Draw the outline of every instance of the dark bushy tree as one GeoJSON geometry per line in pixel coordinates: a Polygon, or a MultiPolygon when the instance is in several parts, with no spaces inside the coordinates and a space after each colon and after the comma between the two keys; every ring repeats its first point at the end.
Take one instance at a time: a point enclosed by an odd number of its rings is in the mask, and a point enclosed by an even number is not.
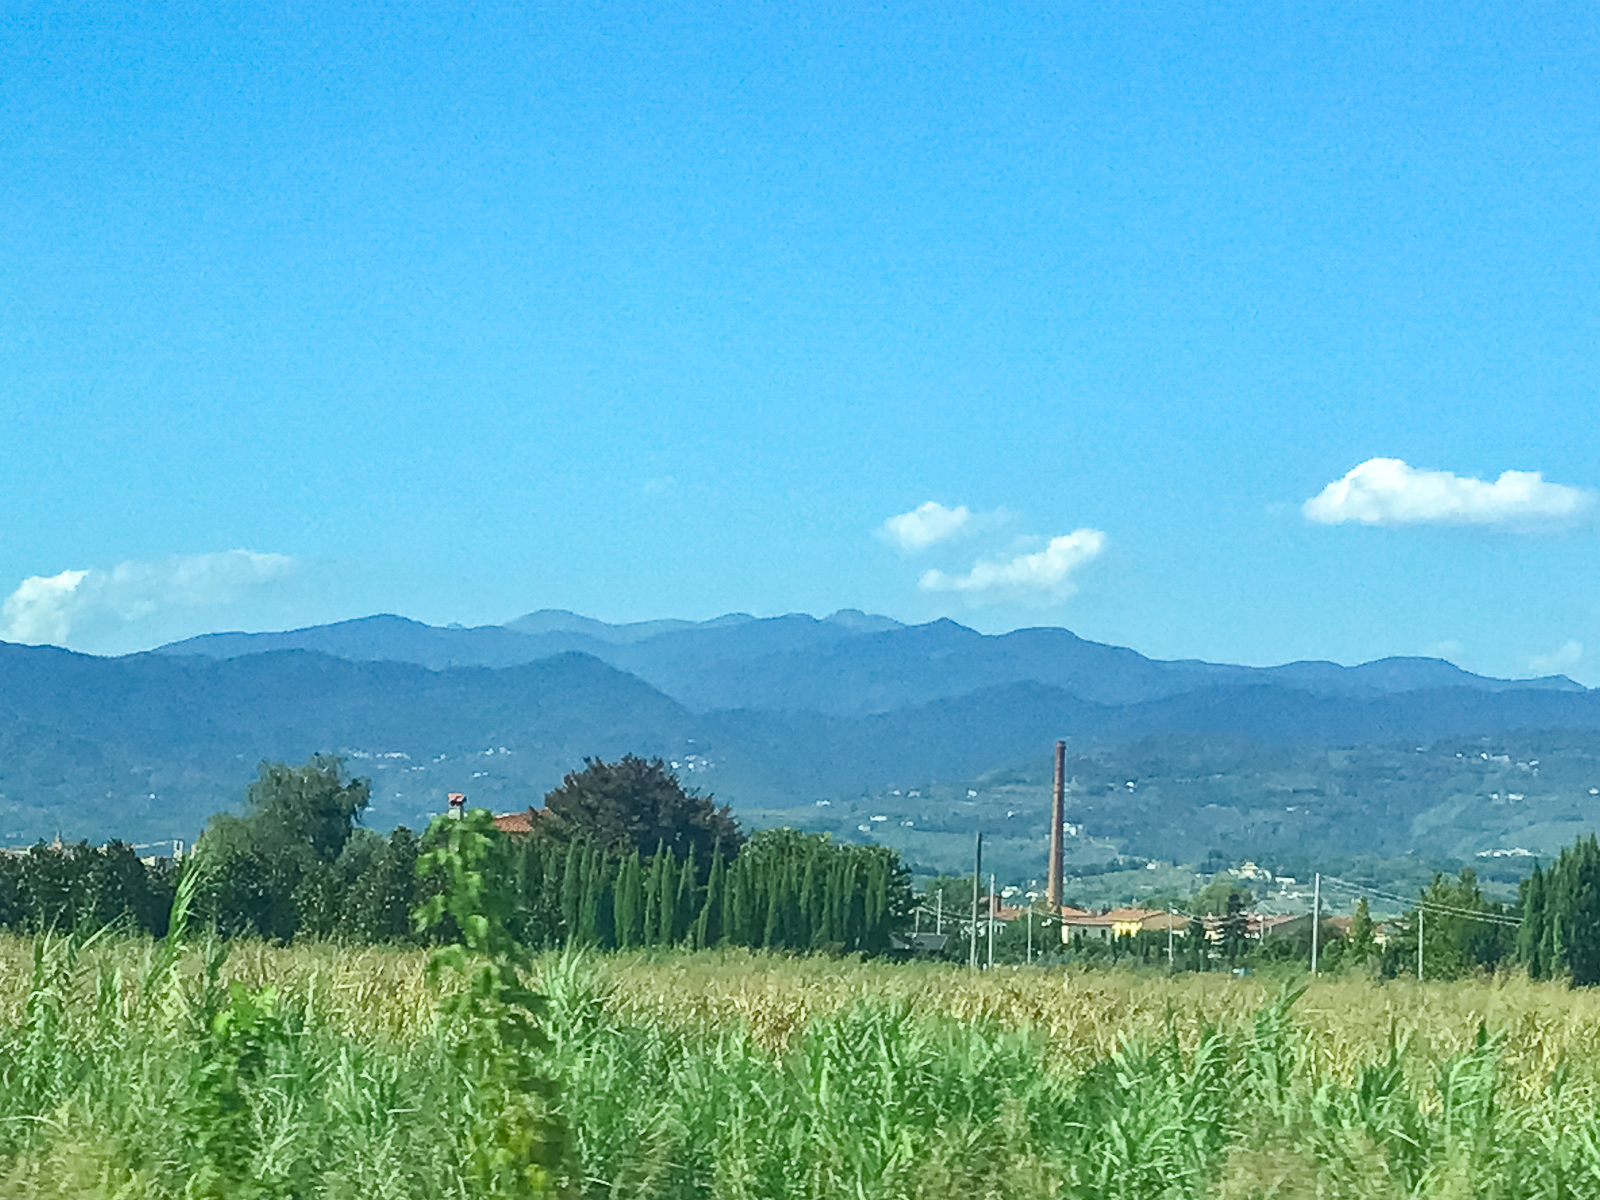
{"type": "Polygon", "coordinates": [[[582,771],[568,773],[560,785],[545,796],[545,808],[552,818],[537,825],[542,832],[568,840],[584,839],[613,854],[635,849],[642,855],[654,854],[659,844],[680,861],[693,853],[698,862],[709,864],[714,847],[719,840],[726,853],[735,853],[744,840],[727,806],[715,807],[712,798],[684,788],[660,758],[645,759],[629,754],[613,764],[589,757],[582,771]]]}

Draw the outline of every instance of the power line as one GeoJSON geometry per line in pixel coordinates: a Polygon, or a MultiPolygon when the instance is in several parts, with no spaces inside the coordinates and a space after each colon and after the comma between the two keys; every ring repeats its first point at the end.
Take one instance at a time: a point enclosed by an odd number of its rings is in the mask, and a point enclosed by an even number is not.
{"type": "Polygon", "coordinates": [[[1515,927],[1522,924],[1521,919],[1505,913],[1497,913],[1471,909],[1422,898],[1412,900],[1368,886],[1356,884],[1331,876],[1323,876],[1322,880],[1356,893],[1402,905],[1407,905],[1438,914],[1515,927]]]}

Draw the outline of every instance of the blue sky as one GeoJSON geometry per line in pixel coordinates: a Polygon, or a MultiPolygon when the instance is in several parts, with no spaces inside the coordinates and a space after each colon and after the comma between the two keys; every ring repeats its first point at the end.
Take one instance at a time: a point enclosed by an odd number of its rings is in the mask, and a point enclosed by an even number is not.
{"type": "Polygon", "coordinates": [[[1048,622],[1160,656],[1255,662],[1433,652],[1498,675],[1554,669],[1600,684],[1600,564],[1596,555],[1600,20],[1590,5],[992,5],[853,6],[39,5],[20,0],[0,15],[0,408],[0,635],[117,652],[208,629],[281,627],[382,611],[475,624],[558,606],[613,620],[860,608],[918,621],[947,614],[988,631],[1048,622]],[[933,502],[920,540],[885,522],[933,502]],[[1340,498],[1305,504],[1373,459],[1340,498]]]}

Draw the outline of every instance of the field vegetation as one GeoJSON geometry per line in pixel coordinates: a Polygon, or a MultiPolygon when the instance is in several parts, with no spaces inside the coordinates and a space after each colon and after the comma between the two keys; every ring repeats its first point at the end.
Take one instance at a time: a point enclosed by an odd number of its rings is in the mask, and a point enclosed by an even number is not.
{"type": "Polygon", "coordinates": [[[540,1045],[525,1052],[546,1086],[523,1092],[542,1132],[536,1188],[497,1183],[476,1166],[506,1105],[505,1089],[460,1054],[467,1016],[444,1000],[472,991],[468,977],[432,974],[423,951],[329,946],[197,943],[166,960],[163,942],[47,938],[0,940],[0,1193],[10,1197],[469,1197],[531,1193],[595,1197],[1353,1197],[1576,1197],[1600,1194],[1600,1076],[1591,1050],[1600,1031],[1600,996],[1510,976],[1444,984],[1339,979],[1286,987],[1283,980],[1111,970],[1010,969],[974,974],[953,966],[725,952],[644,951],[601,957],[545,955],[528,976],[545,997],[540,1045]]]}
{"type": "Polygon", "coordinates": [[[1600,883],[1600,845],[1583,840],[1529,880],[1514,907],[1485,899],[1469,872],[1426,889],[1428,980],[1403,979],[1404,946],[1381,945],[1369,919],[1323,951],[1324,977],[1307,983],[1299,950],[1247,946],[1242,892],[1228,882],[1191,899],[1218,912],[1220,944],[1191,929],[1169,962],[1147,934],[1102,949],[1054,946],[1043,967],[1000,960],[992,971],[888,957],[914,902],[894,854],[784,829],[744,837],[723,811],[683,792],[650,763],[590,764],[530,836],[512,840],[480,809],[385,844],[357,828],[365,787],[322,759],[297,769],[264,765],[245,817],[218,819],[191,860],[148,867],[123,847],[35,849],[0,872],[16,933],[0,935],[0,1195],[27,1200],[632,1197],[778,1198],[1071,1197],[1084,1200],[1600,1196],[1600,995],[1581,988],[1599,967],[1586,914],[1600,883]]]}

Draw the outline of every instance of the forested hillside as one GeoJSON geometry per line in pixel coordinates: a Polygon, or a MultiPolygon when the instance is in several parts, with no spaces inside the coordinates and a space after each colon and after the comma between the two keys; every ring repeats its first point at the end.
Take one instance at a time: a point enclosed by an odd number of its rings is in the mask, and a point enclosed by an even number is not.
{"type": "Polygon", "coordinates": [[[1295,855],[1314,848],[1469,857],[1484,852],[1550,849],[1593,825],[1600,698],[1559,677],[1520,683],[1482,679],[1435,660],[1392,660],[1350,669],[1312,662],[1265,670],[1155,661],[1058,630],[1027,630],[993,639],[945,621],[914,628],[859,614],[613,627],[564,614],[533,614],[516,628],[439,629],[386,617],[282,635],[220,635],[165,652],[112,659],[0,644],[0,836],[12,846],[54,836],[138,842],[194,837],[210,813],[236,805],[255,763],[336,752],[373,783],[372,827],[421,826],[455,790],[498,812],[530,806],[587,755],[660,754],[691,784],[767,821],[822,827],[848,839],[896,839],[911,859],[947,867],[957,840],[982,827],[1027,858],[1043,832],[1046,757],[1055,738],[1066,737],[1079,775],[1071,819],[1095,849],[1174,860],[1220,846],[1251,854],[1295,855]],[[671,675],[678,698],[595,655],[556,645],[651,656],[648,669],[671,675]],[[532,660],[499,666],[448,665],[448,660],[529,653],[532,660]],[[1543,760],[1526,779],[1498,779],[1499,761],[1543,760]],[[749,707],[704,708],[710,694],[747,696],[749,707]]]}

